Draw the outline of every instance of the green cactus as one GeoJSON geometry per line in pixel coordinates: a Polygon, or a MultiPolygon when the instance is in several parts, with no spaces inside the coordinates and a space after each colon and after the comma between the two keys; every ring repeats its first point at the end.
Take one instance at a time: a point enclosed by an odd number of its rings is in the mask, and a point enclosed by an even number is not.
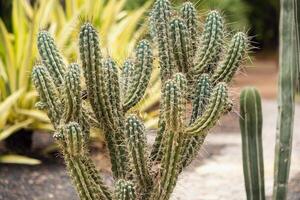
{"type": "Polygon", "coordinates": [[[264,175],[263,152],[262,143],[262,118],[261,101],[260,96],[258,92],[255,88],[246,88],[241,92],[240,99],[240,125],[242,136],[243,167],[244,171],[245,183],[246,191],[248,200],[265,200],[264,175]]]}
{"type": "Polygon", "coordinates": [[[158,51],[158,58],[161,70],[161,83],[162,81],[159,127],[154,144],[150,152],[148,152],[145,127],[140,119],[131,113],[132,108],[143,98],[151,76],[153,60],[152,46],[150,42],[143,40],[138,43],[134,56],[127,59],[124,63],[120,75],[117,64],[111,58],[102,56],[98,33],[89,22],[84,24],[80,28],[79,39],[80,64],[70,64],[67,69],[50,35],[45,31],[41,31],[38,37],[38,46],[43,64],[35,67],[32,73],[33,81],[40,97],[39,108],[46,110],[49,117],[55,128],[55,137],[65,158],[67,168],[81,199],[98,200],[107,200],[111,199],[122,200],[133,199],[166,200],[170,198],[180,173],[193,159],[197,154],[210,130],[222,116],[230,111],[232,106],[228,93],[228,84],[237,70],[246,53],[248,40],[245,34],[237,33],[230,44],[226,43],[222,17],[216,10],[208,14],[203,34],[198,33],[199,29],[198,15],[193,5],[187,2],[181,7],[180,11],[173,10],[168,0],[156,0],[150,18],[150,32],[158,51]],[[112,174],[115,181],[115,190],[110,190],[104,183],[88,155],[88,147],[89,131],[91,126],[97,126],[104,133],[110,157],[112,174]],[[81,86],[81,68],[83,72],[85,84],[81,86]],[[87,99],[82,99],[82,90],[87,91],[87,99]],[[189,105],[192,105],[192,115],[188,114],[189,105]]]}
{"type": "Polygon", "coordinates": [[[297,28],[296,22],[297,20],[296,16],[299,15],[295,12],[299,6],[299,2],[294,0],[281,0],[280,33],[280,56],[279,63],[280,67],[279,72],[278,92],[279,90],[278,101],[278,113],[276,137],[275,156],[274,178],[273,197],[274,200],[285,200],[287,197],[289,174],[291,160],[294,119],[295,100],[295,96],[297,89],[297,81],[299,81],[300,74],[297,70],[299,57],[299,53],[297,50],[297,28]]]}
{"type": "Polygon", "coordinates": [[[134,186],[131,182],[121,179],[117,181],[115,188],[115,199],[118,200],[136,200],[137,198],[135,192],[134,186]]]}

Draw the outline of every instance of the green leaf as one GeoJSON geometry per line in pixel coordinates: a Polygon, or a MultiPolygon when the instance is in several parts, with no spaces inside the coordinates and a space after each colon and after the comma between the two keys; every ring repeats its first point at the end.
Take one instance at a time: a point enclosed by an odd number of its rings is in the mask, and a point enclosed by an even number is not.
{"type": "Polygon", "coordinates": [[[13,164],[19,164],[32,165],[36,165],[41,164],[41,161],[33,158],[31,158],[24,156],[13,154],[8,154],[6,155],[0,155],[0,163],[13,164]]]}
{"type": "Polygon", "coordinates": [[[19,90],[13,93],[0,104],[0,116],[2,115],[10,109],[11,107],[18,99],[22,94],[24,90],[20,89],[22,90],[19,90]]]}

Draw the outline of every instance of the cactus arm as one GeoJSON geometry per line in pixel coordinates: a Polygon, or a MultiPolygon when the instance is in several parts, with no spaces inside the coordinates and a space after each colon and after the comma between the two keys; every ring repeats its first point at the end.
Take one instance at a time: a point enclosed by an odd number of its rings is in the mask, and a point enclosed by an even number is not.
{"type": "Polygon", "coordinates": [[[129,147],[132,160],[133,165],[134,163],[133,170],[139,183],[139,186],[141,190],[146,191],[152,186],[152,180],[149,171],[149,166],[147,162],[148,154],[147,156],[146,143],[145,128],[144,126],[136,116],[132,115],[131,115],[127,117],[125,128],[128,140],[129,147]]]}
{"type": "MultiPolygon", "coordinates": [[[[156,163],[160,161],[161,161],[163,149],[162,151],[162,143],[164,132],[166,127],[166,123],[163,117],[162,118],[164,111],[164,105],[162,105],[161,108],[161,112],[159,120],[159,128],[151,153],[150,157],[153,162],[156,163]]],[[[177,73],[173,75],[173,79],[177,85],[178,89],[182,92],[184,93],[183,102],[182,102],[184,105],[185,107],[187,103],[186,101],[187,97],[187,80],[185,76],[181,73],[177,73]]]]}
{"type": "Polygon", "coordinates": [[[197,17],[197,11],[193,4],[190,2],[185,2],[182,7],[181,10],[181,18],[184,20],[189,31],[190,36],[191,40],[191,46],[189,50],[191,54],[191,56],[194,56],[198,47],[198,39],[199,41],[198,35],[199,29],[199,25],[197,17]]]}
{"type": "Polygon", "coordinates": [[[64,99],[65,99],[64,106],[65,104],[64,118],[66,122],[73,121],[79,122],[79,119],[81,115],[81,96],[80,75],[80,71],[79,66],[75,63],[70,65],[68,71],[66,72],[64,80],[65,84],[64,99]]]}
{"type": "MultiPolygon", "coordinates": [[[[165,129],[165,122],[163,118],[161,117],[162,115],[161,113],[159,119],[158,124],[158,129],[157,134],[155,138],[154,144],[153,144],[150,156],[151,161],[155,164],[161,160],[162,150],[162,141],[165,129]]],[[[162,113],[163,111],[161,106],[160,112],[162,113]]]]}
{"type": "Polygon", "coordinates": [[[222,48],[224,37],[224,26],[222,18],[220,14],[216,11],[211,11],[208,15],[205,24],[204,32],[202,33],[201,40],[201,48],[199,48],[195,56],[194,65],[194,69],[190,72],[194,73],[192,75],[196,78],[197,78],[203,73],[212,73],[219,59],[222,48]]]}
{"type": "Polygon", "coordinates": [[[120,93],[118,76],[117,75],[117,69],[114,62],[110,59],[103,61],[99,45],[98,35],[93,27],[88,22],[81,27],[79,39],[80,53],[86,83],[90,102],[96,117],[99,123],[104,130],[105,138],[106,138],[110,154],[112,166],[112,170],[115,177],[126,177],[127,161],[127,152],[124,143],[125,134],[123,132],[122,123],[124,119],[123,113],[121,107],[120,93]]]}
{"type": "Polygon", "coordinates": [[[245,33],[239,32],[234,35],[232,39],[226,55],[224,59],[218,67],[212,77],[212,82],[215,86],[218,82],[224,82],[229,83],[240,65],[245,55],[247,48],[248,39],[245,33]]]}
{"type": "Polygon", "coordinates": [[[165,84],[163,93],[164,113],[164,118],[166,125],[165,136],[163,139],[163,148],[162,165],[161,178],[158,183],[155,187],[150,198],[159,200],[168,199],[173,189],[174,189],[179,172],[179,168],[180,154],[183,140],[182,136],[184,128],[184,120],[183,115],[184,111],[184,92],[180,91],[178,86],[174,80],[168,80],[165,84]]]}
{"type": "Polygon", "coordinates": [[[241,92],[240,99],[240,127],[242,135],[243,168],[244,170],[245,183],[246,191],[248,200],[265,200],[264,175],[263,152],[262,143],[262,118],[261,101],[260,96],[258,92],[255,88],[246,88],[241,92]]]}
{"type": "Polygon", "coordinates": [[[129,181],[123,180],[124,179],[120,179],[116,182],[115,187],[115,200],[135,200],[137,199],[135,189],[133,184],[129,181]]]}
{"type": "Polygon", "coordinates": [[[50,119],[54,126],[55,128],[59,125],[61,117],[62,117],[62,107],[63,109],[62,103],[59,97],[59,93],[49,73],[45,67],[43,66],[35,66],[32,72],[32,76],[33,82],[39,94],[40,98],[40,106],[42,103],[43,107],[47,110],[47,113],[50,119]]]}
{"type": "Polygon", "coordinates": [[[294,117],[295,102],[296,80],[296,68],[297,64],[295,62],[295,47],[296,43],[295,38],[295,19],[294,10],[295,2],[292,0],[281,0],[280,32],[279,67],[279,75],[278,115],[277,124],[275,153],[273,197],[274,200],[285,200],[287,196],[289,174],[291,159],[293,130],[294,117]]]}
{"type": "Polygon", "coordinates": [[[169,26],[170,28],[170,33],[172,49],[175,61],[177,67],[179,72],[186,73],[188,72],[191,66],[192,62],[191,58],[192,58],[191,54],[191,50],[189,49],[191,46],[191,42],[190,38],[189,31],[183,20],[178,18],[176,18],[171,21],[169,26]]]}
{"type": "MultiPolygon", "coordinates": [[[[203,113],[208,102],[209,98],[211,94],[212,88],[208,74],[202,74],[196,84],[195,93],[194,91],[192,102],[192,113],[190,121],[190,124],[194,123],[197,118],[202,116],[202,112],[203,113]]],[[[195,136],[186,135],[185,138],[184,145],[182,153],[182,167],[184,167],[188,165],[192,160],[198,152],[203,143],[205,137],[195,135],[195,136]]]]}
{"type": "Polygon", "coordinates": [[[142,98],[145,92],[147,87],[150,80],[152,69],[153,60],[152,51],[149,42],[145,40],[144,40],[139,43],[139,44],[136,50],[136,54],[135,65],[134,70],[131,77],[129,87],[126,94],[123,104],[123,108],[125,112],[126,111],[137,104],[142,98]]]}
{"type": "Polygon", "coordinates": [[[202,116],[197,118],[194,123],[187,127],[185,131],[187,134],[198,135],[206,135],[208,130],[216,124],[216,123],[222,115],[225,108],[227,104],[228,98],[228,92],[227,87],[225,83],[218,83],[213,90],[210,99],[209,97],[209,102],[202,116]]]}
{"type": "Polygon", "coordinates": [[[169,23],[171,18],[172,12],[170,2],[167,0],[157,0],[154,5],[150,18],[151,28],[153,29],[149,30],[153,33],[154,40],[155,39],[158,46],[159,54],[159,59],[161,71],[161,76],[162,82],[163,82],[169,79],[173,75],[174,67],[174,56],[172,52],[170,37],[170,32],[169,23]]]}
{"type": "Polygon", "coordinates": [[[37,42],[38,46],[38,50],[43,62],[43,63],[47,68],[48,71],[49,69],[50,74],[53,78],[54,82],[56,86],[60,86],[63,83],[65,71],[65,65],[63,62],[62,56],[60,55],[58,50],[54,42],[54,40],[51,36],[47,31],[40,31],[38,34],[38,38],[37,42]]]}
{"type": "Polygon", "coordinates": [[[96,200],[100,199],[107,200],[111,200],[111,195],[108,189],[104,184],[93,165],[89,162],[91,162],[87,155],[86,144],[84,133],[81,129],[78,123],[74,122],[70,122],[61,128],[59,132],[54,135],[63,153],[66,164],[68,170],[80,197],[80,199],[87,200],[96,200]]]}
{"type": "Polygon", "coordinates": [[[120,85],[121,89],[122,97],[125,97],[127,95],[131,82],[132,81],[130,81],[134,74],[134,70],[135,66],[134,65],[134,61],[130,59],[127,59],[124,63],[122,69],[122,71],[120,79],[121,83],[120,85]]]}
{"type": "Polygon", "coordinates": [[[209,75],[207,74],[202,74],[198,80],[195,87],[195,91],[193,95],[192,104],[192,114],[191,118],[190,123],[192,123],[200,116],[201,116],[204,110],[204,109],[208,102],[208,100],[210,96],[212,88],[212,85],[209,79],[209,75]]]}

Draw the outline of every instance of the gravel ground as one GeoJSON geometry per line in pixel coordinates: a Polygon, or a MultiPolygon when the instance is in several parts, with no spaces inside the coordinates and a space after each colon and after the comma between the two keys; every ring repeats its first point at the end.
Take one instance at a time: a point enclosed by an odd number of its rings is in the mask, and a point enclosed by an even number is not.
{"type": "MultiPolygon", "coordinates": [[[[241,139],[238,130],[238,120],[237,113],[223,119],[221,124],[210,134],[204,147],[196,160],[181,175],[172,199],[185,200],[246,200],[244,187],[241,152],[241,139]]],[[[70,180],[65,171],[62,161],[43,160],[43,164],[37,166],[5,165],[0,165],[0,200],[79,200],[71,185],[70,180]]],[[[271,197],[272,191],[274,152],[276,117],[277,110],[275,101],[263,101],[264,124],[263,133],[263,140],[264,150],[266,191],[267,195],[271,197]]],[[[300,200],[300,134],[298,129],[300,122],[300,105],[297,104],[295,120],[296,119],[293,145],[292,164],[291,166],[289,200],[300,200]]],[[[107,169],[109,167],[106,156],[102,153],[94,158],[97,164],[102,170],[106,179],[111,183],[107,169]]]]}

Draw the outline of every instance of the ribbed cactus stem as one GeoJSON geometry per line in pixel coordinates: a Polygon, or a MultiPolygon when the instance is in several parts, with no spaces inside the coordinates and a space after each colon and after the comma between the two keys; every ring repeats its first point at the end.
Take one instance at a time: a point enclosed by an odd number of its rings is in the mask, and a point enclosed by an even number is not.
{"type": "Polygon", "coordinates": [[[174,80],[170,80],[165,83],[163,94],[164,112],[164,118],[166,125],[165,136],[163,139],[163,152],[162,163],[161,178],[160,183],[155,186],[153,193],[150,199],[164,200],[169,198],[175,186],[178,177],[179,171],[179,162],[181,158],[181,154],[183,139],[184,121],[183,117],[184,109],[184,91],[179,90],[179,88],[174,80]]]}
{"type": "Polygon", "coordinates": [[[148,189],[152,187],[152,181],[149,170],[150,165],[148,163],[148,158],[146,146],[146,141],[145,128],[141,121],[134,115],[131,115],[127,117],[125,128],[128,140],[129,148],[132,160],[134,173],[139,183],[140,190],[147,191],[148,189]]]}
{"type": "Polygon", "coordinates": [[[135,70],[134,61],[131,59],[127,59],[124,63],[122,67],[122,71],[120,79],[120,84],[122,97],[125,97],[127,94],[132,82],[131,83],[131,79],[134,75],[134,68],[135,70]]]}
{"type": "Polygon", "coordinates": [[[159,59],[161,71],[161,79],[164,81],[169,79],[172,75],[175,68],[174,56],[172,51],[172,47],[170,37],[170,32],[169,23],[171,18],[172,12],[170,2],[167,0],[157,0],[154,5],[153,9],[151,13],[150,20],[153,36],[158,46],[159,54],[159,59]]]}
{"type": "Polygon", "coordinates": [[[297,82],[297,63],[296,61],[299,56],[299,52],[296,51],[296,46],[297,44],[296,37],[295,8],[300,1],[288,0],[281,0],[280,2],[281,8],[280,19],[279,56],[279,67],[278,90],[278,113],[276,135],[275,157],[274,170],[273,200],[283,200],[287,199],[289,176],[292,149],[295,105],[295,98],[297,82]]]}
{"type": "Polygon", "coordinates": [[[131,182],[121,179],[117,181],[115,185],[115,200],[136,200],[137,198],[135,193],[135,189],[133,184],[131,182]]]}
{"type": "Polygon", "coordinates": [[[125,112],[126,111],[137,104],[142,98],[145,92],[147,87],[150,80],[152,69],[153,60],[152,51],[149,42],[145,40],[144,40],[139,43],[137,48],[136,51],[136,55],[135,62],[132,74],[128,87],[128,89],[126,92],[123,104],[123,108],[125,112]]]}
{"type": "Polygon", "coordinates": [[[248,45],[248,39],[245,33],[241,32],[239,32],[234,35],[228,48],[228,50],[224,59],[218,67],[212,77],[212,82],[213,84],[217,84],[219,82],[224,82],[229,83],[232,79],[232,78],[239,67],[244,58],[248,45]]]}
{"type": "Polygon", "coordinates": [[[59,96],[59,93],[47,69],[43,66],[35,66],[32,72],[32,76],[33,82],[39,94],[40,98],[40,106],[46,108],[48,116],[55,127],[57,127],[60,123],[61,118],[63,114],[62,111],[63,108],[61,100],[59,96]]]}
{"type": "Polygon", "coordinates": [[[74,121],[79,122],[82,114],[81,111],[81,96],[80,75],[80,69],[78,64],[74,63],[70,65],[68,70],[65,75],[64,80],[65,78],[65,89],[64,93],[66,101],[67,102],[64,102],[65,106],[64,117],[66,122],[74,121]]]}
{"type": "Polygon", "coordinates": [[[58,86],[62,84],[64,79],[65,69],[65,65],[61,56],[54,42],[54,40],[51,36],[47,31],[41,31],[38,33],[38,37],[37,41],[39,53],[42,59],[44,65],[46,66],[50,73],[53,78],[55,85],[58,86]]]}
{"type": "Polygon", "coordinates": [[[179,72],[187,73],[191,67],[192,61],[192,53],[190,49],[191,45],[191,42],[188,28],[183,20],[179,18],[174,18],[170,23],[170,33],[171,39],[172,49],[174,56],[175,62],[179,72]]]}
{"type": "Polygon", "coordinates": [[[189,49],[191,55],[194,56],[198,47],[199,38],[198,33],[199,35],[199,27],[198,16],[197,11],[194,5],[190,2],[185,2],[182,7],[181,10],[181,18],[184,20],[187,27],[188,28],[191,41],[191,45],[190,50],[189,49]]]}
{"type": "Polygon", "coordinates": [[[228,91],[227,87],[225,83],[220,83],[215,86],[215,87],[212,92],[211,96],[207,105],[207,107],[203,113],[203,115],[197,118],[194,123],[193,123],[185,130],[187,134],[198,135],[206,135],[208,130],[215,125],[222,115],[228,101],[228,91]]]}
{"type": "Polygon", "coordinates": [[[197,118],[201,116],[204,110],[204,109],[208,102],[209,98],[211,94],[212,89],[212,85],[210,81],[210,76],[207,74],[202,74],[198,80],[195,86],[195,90],[194,95],[193,93],[194,98],[192,101],[192,114],[190,123],[193,123],[197,118]]]}
{"type": "Polygon", "coordinates": [[[218,11],[211,11],[208,15],[206,19],[204,31],[201,36],[200,43],[201,47],[198,50],[195,56],[194,65],[195,65],[193,70],[190,72],[194,73],[192,74],[195,78],[199,77],[202,73],[212,73],[220,57],[220,53],[223,46],[224,41],[224,26],[222,18],[218,11]]]}
{"type": "Polygon", "coordinates": [[[68,170],[73,181],[76,187],[79,194],[80,199],[85,200],[96,200],[100,199],[107,200],[112,200],[111,195],[108,189],[103,183],[96,170],[87,156],[85,136],[78,123],[70,122],[63,127],[59,132],[54,135],[59,144],[62,150],[67,166],[68,170]]]}
{"type": "Polygon", "coordinates": [[[80,53],[86,83],[90,102],[97,119],[104,131],[110,154],[113,172],[115,177],[126,177],[128,155],[127,154],[126,146],[124,143],[125,136],[123,127],[124,118],[121,103],[120,91],[116,65],[114,61],[110,59],[103,61],[100,49],[98,35],[96,31],[91,24],[87,23],[81,27],[79,39],[80,53]]]}
{"type": "Polygon", "coordinates": [[[247,196],[247,200],[265,200],[264,175],[263,152],[262,141],[262,118],[261,101],[260,96],[258,92],[255,88],[246,88],[241,92],[240,99],[240,126],[242,137],[243,166],[244,172],[245,184],[247,196]]]}
{"type": "MultiPolygon", "coordinates": [[[[201,117],[209,101],[210,96],[212,91],[212,88],[209,77],[210,78],[208,74],[202,74],[196,84],[196,86],[194,94],[193,93],[194,98],[192,101],[192,115],[190,120],[190,124],[194,123],[197,118],[201,117]]],[[[194,136],[186,135],[185,138],[184,145],[182,153],[182,167],[184,167],[191,163],[191,162],[195,156],[196,156],[204,141],[205,137],[196,135],[194,136]]]]}

